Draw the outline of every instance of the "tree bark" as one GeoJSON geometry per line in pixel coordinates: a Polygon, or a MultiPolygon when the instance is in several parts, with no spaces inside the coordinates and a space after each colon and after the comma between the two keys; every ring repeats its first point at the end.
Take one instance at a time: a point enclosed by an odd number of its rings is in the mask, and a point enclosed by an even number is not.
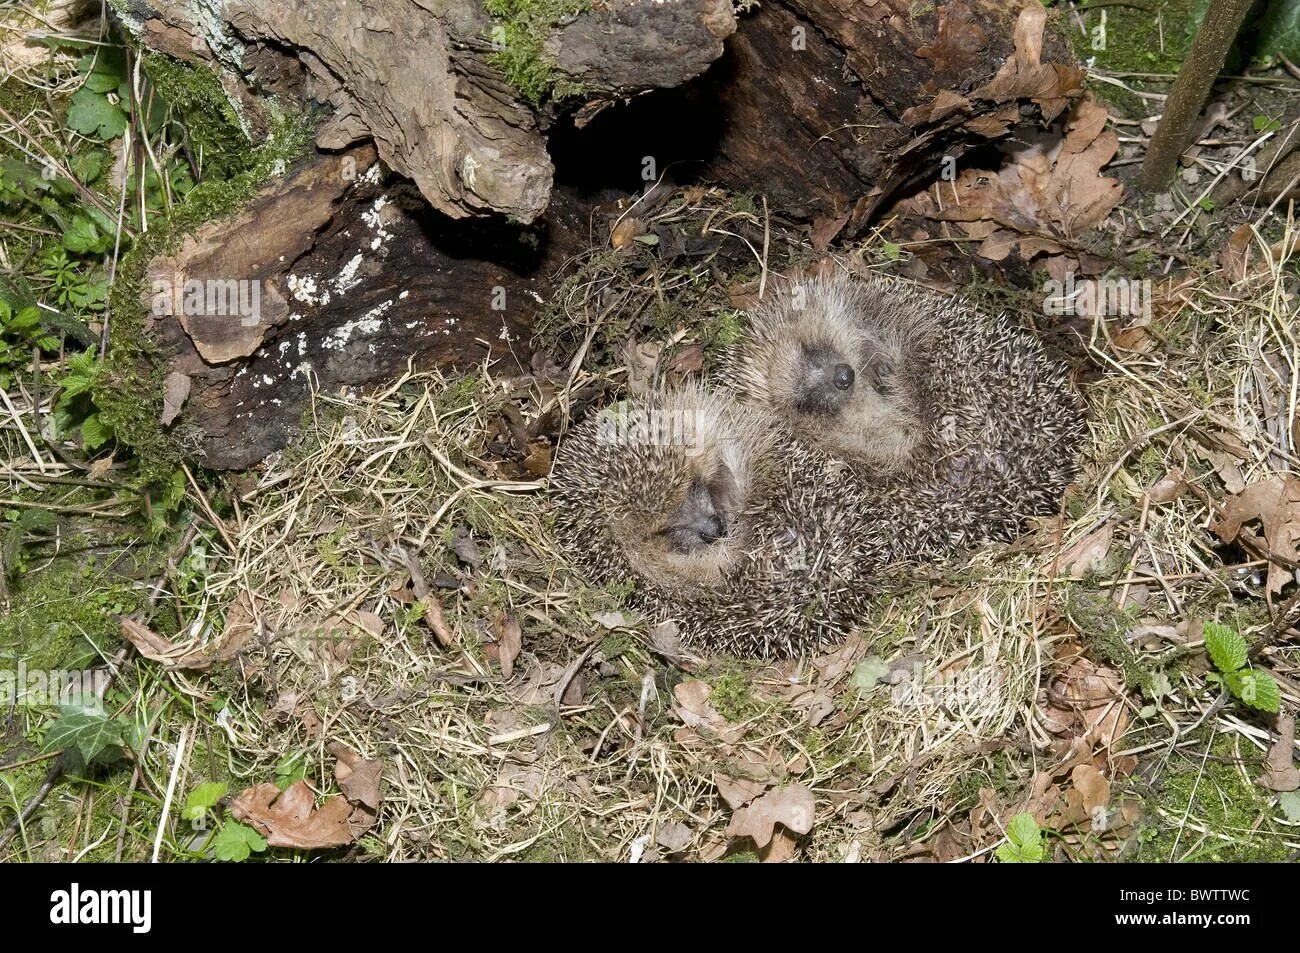
{"type": "Polygon", "coordinates": [[[1179,158],[1188,145],[1197,118],[1203,108],[1253,0],[1212,0],[1166,101],[1162,116],[1148,147],[1140,173],[1139,184],[1144,190],[1155,191],[1167,188],[1174,176],[1179,158]]]}
{"type": "Polygon", "coordinates": [[[603,187],[620,186],[625,196],[662,177],[702,179],[761,193],[786,220],[806,221],[818,242],[862,228],[895,191],[936,176],[942,161],[1024,125],[1050,123],[1081,90],[1082,76],[1039,5],[992,0],[952,0],[914,15],[909,0],[768,0],[736,26],[730,0],[613,0],[557,26],[544,43],[550,66],[586,91],[580,102],[530,104],[490,65],[490,21],[476,0],[307,0],[292,4],[202,0],[130,0],[125,19],[143,43],[219,70],[255,134],[269,96],[328,103],[333,112],[317,134],[323,154],[268,190],[234,219],[202,228],[176,255],[153,262],[151,276],[173,288],[238,279],[260,288],[259,316],[187,313],[182,294],[167,312],[150,293],[151,333],[161,343],[174,394],[189,394],[167,417],[179,439],[210,467],[244,467],[286,443],[304,407],[310,375],[322,386],[376,382],[415,364],[465,366],[504,356],[527,365],[529,321],[561,263],[594,240],[587,232],[603,187]],[[410,181],[409,202],[386,203],[382,174],[364,175],[376,159],[410,181]]]}

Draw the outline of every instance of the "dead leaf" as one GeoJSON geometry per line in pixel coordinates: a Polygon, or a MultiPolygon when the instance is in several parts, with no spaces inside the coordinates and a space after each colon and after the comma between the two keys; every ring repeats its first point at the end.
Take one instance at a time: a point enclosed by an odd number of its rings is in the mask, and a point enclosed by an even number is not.
{"type": "Polygon", "coordinates": [[[1296,767],[1293,759],[1295,728],[1295,718],[1289,714],[1280,714],[1277,719],[1278,738],[1269,751],[1262,776],[1255,783],[1267,789],[1278,792],[1288,792],[1300,789],[1300,771],[1296,767]]]}
{"type": "Polygon", "coordinates": [[[1151,503],[1159,505],[1167,504],[1176,500],[1186,493],[1188,486],[1183,473],[1180,469],[1174,468],[1148,490],[1147,497],[1151,503]]]}
{"type": "Polygon", "coordinates": [[[750,837],[760,849],[769,844],[778,824],[797,834],[808,834],[814,825],[815,803],[811,791],[803,785],[795,783],[769,792],[757,798],[748,805],[734,812],[726,831],[728,837],[750,837]]]}
{"type": "Polygon", "coordinates": [[[365,759],[357,752],[340,742],[332,742],[328,749],[336,758],[336,779],[340,789],[350,801],[362,804],[376,813],[382,801],[380,786],[383,765],[381,760],[365,759]]]}
{"type": "Polygon", "coordinates": [[[500,612],[493,623],[496,637],[496,648],[504,679],[510,679],[513,674],[515,660],[521,651],[522,641],[521,627],[516,619],[504,612],[500,612]]]}
{"type": "Polygon", "coordinates": [[[687,825],[679,821],[672,821],[659,827],[656,836],[656,844],[669,853],[678,853],[685,849],[694,840],[694,834],[687,825]]]}
{"type": "Polygon", "coordinates": [[[174,643],[133,619],[122,617],[120,623],[123,635],[143,656],[159,663],[169,670],[180,669],[198,671],[206,670],[216,662],[227,661],[235,656],[255,631],[253,599],[242,590],[227,610],[227,622],[221,637],[214,642],[204,646],[194,639],[181,643],[174,643]]]}
{"type": "Polygon", "coordinates": [[[754,780],[743,778],[735,778],[723,775],[714,775],[714,781],[723,800],[732,811],[744,806],[763,793],[768,785],[754,780]]]}
{"type": "Polygon", "coordinates": [[[246,789],[230,801],[230,812],[236,818],[254,827],[265,836],[270,846],[310,850],[342,846],[353,842],[366,829],[354,830],[352,821],[355,814],[360,821],[365,816],[364,809],[354,808],[345,796],[339,795],[328,798],[317,808],[312,790],[305,780],[299,780],[282,793],[274,783],[265,783],[246,789]]]}
{"type": "Polygon", "coordinates": [[[644,229],[644,224],[640,219],[630,216],[626,216],[618,221],[611,233],[611,246],[616,249],[623,250],[631,247],[637,235],[642,233],[644,229]]]}
{"type": "Polygon", "coordinates": [[[914,52],[917,57],[932,60],[933,71],[938,74],[967,74],[976,67],[983,64],[987,38],[969,6],[957,0],[945,4],[939,8],[935,40],[930,44],[919,48],[914,52]]]}
{"type": "Polygon", "coordinates": [[[1083,576],[1092,571],[1099,570],[1104,563],[1109,552],[1114,530],[1113,525],[1108,522],[1098,529],[1086,535],[1060,554],[1059,565],[1063,573],[1070,576],[1083,576]]]}
{"type": "Polygon", "coordinates": [[[671,661],[676,661],[681,658],[680,629],[676,622],[670,620],[656,624],[648,632],[651,648],[658,654],[671,661]]]}
{"type": "Polygon", "coordinates": [[[1267,585],[1270,593],[1277,593],[1295,576],[1295,568],[1300,565],[1300,556],[1295,541],[1300,532],[1300,478],[1293,474],[1285,474],[1252,484],[1223,504],[1221,516],[1210,526],[1223,542],[1250,541],[1242,533],[1246,523],[1258,521],[1263,531],[1263,548],[1257,544],[1252,547],[1270,560],[1267,585]]]}
{"type": "Polygon", "coordinates": [[[171,425],[180,413],[183,406],[190,393],[192,381],[189,376],[177,371],[173,371],[166,376],[163,383],[163,406],[160,416],[160,422],[163,427],[167,427],[171,425]]]}
{"type": "Polygon", "coordinates": [[[660,354],[662,349],[660,345],[652,342],[637,342],[630,338],[624,345],[623,356],[629,392],[636,396],[643,396],[648,393],[658,364],[660,354]]]}

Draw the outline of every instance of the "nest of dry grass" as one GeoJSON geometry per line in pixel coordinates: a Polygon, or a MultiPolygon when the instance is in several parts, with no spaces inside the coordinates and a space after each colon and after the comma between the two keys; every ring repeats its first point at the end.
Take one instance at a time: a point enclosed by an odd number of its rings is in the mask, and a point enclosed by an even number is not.
{"type": "MultiPolygon", "coordinates": [[[[573,408],[632,373],[611,347],[604,367],[589,359],[611,300],[664,284],[656,272],[617,267],[600,255],[568,287],[580,344],[554,374],[512,379],[411,373],[378,393],[318,394],[304,434],[242,491],[227,536],[208,541],[206,593],[190,607],[197,643],[244,624],[252,629],[234,668],[171,679],[193,699],[218,703],[235,773],[250,785],[274,776],[295,753],[322,795],[332,793],[330,744],[339,741],[384,764],[383,807],[358,849],[383,859],[713,859],[739,854],[813,860],[986,858],[1003,840],[1008,818],[1025,809],[1056,833],[1063,856],[1112,857],[1148,829],[1173,832],[1175,857],[1270,832],[1289,848],[1296,840],[1265,791],[1250,832],[1203,814],[1195,790],[1182,811],[1136,807],[1166,771],[1228,739],[1238,755],[1214,755],[1247,781],[1270,740],[1269,726],[1207,691],[1199,625],[1210,618],[1230,622],[1263,647],[1259,660],[1279,677],[1287,705],[1299,701],[1285,612],[1263,588],[1267,559],[1226,544],[1209,530],[1235,489],[1294,470],[1298,348],[1287,276],[1276,265],[1229,290],[1170,284],[1158,289],[1153,315],[1123,325],[1100,322],[1087,348],[1104,373],[1086,391],[1091,420],[1084,472],[1058,519],[1040,521],[1018,544],[976,552],[964,564],[901,583],[881,599],[878,615],[832,652],[779,664],[691,656],[663,629],[626,611],[619,592],[588,588],[565,563],[549,532],[547,505],[536,421],[565,422],[573,408]],[[793,790],[811,816],[781,814],[793,790]],[[524,465],[499,453],[512,433],[524,465]],[[760,813],[785,825],[764,835],[760,813]]],[[[693,328],[659,328],[660,344],[691,345],[693,328]]],[[[736,318],[729,301],[712,298],[708,327],[736,318]]],[[[620,334],[655,334],[655,324],[631,322],[620,334]]],[[[758,212],[746,224],[768,231],[758,212]]]]}

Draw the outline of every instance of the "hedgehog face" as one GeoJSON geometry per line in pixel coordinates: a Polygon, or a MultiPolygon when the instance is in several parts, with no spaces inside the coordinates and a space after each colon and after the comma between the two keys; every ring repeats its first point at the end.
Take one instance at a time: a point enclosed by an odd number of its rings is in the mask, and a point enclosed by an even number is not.
{"type": "Polygon", "coordinates": [[[748,536],[748,511],[757,469],[763,465],[774,432],[769,418],[753,409],[737,406],[724,396],[692,388],[603,411],[594,428],[575,438],[568,463],[557,477],[557,490],[566,501],[564,511],[576,523],[569,533],[577,547],[591,550],[580,558],[596,567],[601,577],[631,575],[669,592],[703,591],[721,585],[743,557],[748,536]]]}
{"type": "Polygon", "coordinates": [[[608,518],[612,537],[619,545],[632,571],[665,589],[691,589],[718,585],[739,560],[746,534],[744,506],[750,482],[748,455],[722,444],[703,447],[673,448],[641,456],[630,465],[641,470],[641,480],[627,484],[623,498],[612,500],[608,518]]]}
{"type": "Polygon", "coordinates": [[[734,369],[748,398],[773,410],[787,421],[796,436],[852,460],[882,470],[897,470],[913,460],[923,433],[923,411],[918,378],[906,360],[907,349],[889,318],[877,320],[867,302],[840,288],[815,282],[800,292],[798,286],[779,297],[753,318],[750,338],[743,343],[734,369]]]}

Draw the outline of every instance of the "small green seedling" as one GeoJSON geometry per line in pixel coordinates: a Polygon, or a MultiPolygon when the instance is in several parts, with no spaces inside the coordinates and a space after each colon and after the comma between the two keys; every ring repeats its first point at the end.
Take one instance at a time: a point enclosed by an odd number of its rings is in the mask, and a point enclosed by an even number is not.
{"type": "Polygon", "coordinates": [[[211,843],[215,858],[220,861],[237,862],[247,860],[253,852],[260,853],[267,848],[267,841],[253,828],[232,820],[227,820],[218,831],[211,843]]]}
{"type": "Polygon", "coordinates": [[[182,810],[182,816],[197,827],[205,827],[211,813],[226,792],[227,788],[225,784],[218,782],[207,782],[197,786],[189,795],[182,810]]]}
{"type": "Polygon", "coordinates": [[[1046,859],[1047,852],[1043,837],[1043,833],[1033,815],[1027,812],[1023,812],[1013,817],[1007,827],[1007,840],[997,848],[996,853],[998,860],[1004,863],[1040,863],[1046,859]]]}
{"type": "Polygon", "coordinates": [[[1250,707],[1274,714],[1279,711],[1281,698],[1278,684],[1268,672],[1247,666],[1248,646],[1245,639],[1236,631],[1219,623],[1207,622],[1204,626],[1204,640],[1207,652],[1217,671],[1207,674],[1207,679],[1224,687],[1235,697],[1250,707]]]}

